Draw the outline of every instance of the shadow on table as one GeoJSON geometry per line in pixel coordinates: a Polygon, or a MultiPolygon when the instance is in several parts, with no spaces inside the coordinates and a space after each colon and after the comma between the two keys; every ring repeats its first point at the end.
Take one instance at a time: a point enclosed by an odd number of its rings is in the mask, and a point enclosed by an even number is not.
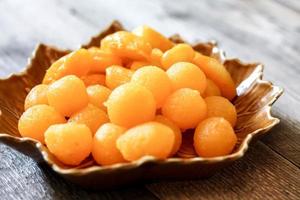
{"type": "Polygon", "coordinates": [[[100,190],[98,191],[86,189],[72,183],[66,180],[53,171],[46,163],[39,163],[38,165],[43,172],[47,179],[45,180],[52,188],[55,192],[53,196],[54,199],[76,198],[83,199],[141,199],[155,199],[154,195],[144,187],[144,184],[137,184],[111,190],[100,190]]]}

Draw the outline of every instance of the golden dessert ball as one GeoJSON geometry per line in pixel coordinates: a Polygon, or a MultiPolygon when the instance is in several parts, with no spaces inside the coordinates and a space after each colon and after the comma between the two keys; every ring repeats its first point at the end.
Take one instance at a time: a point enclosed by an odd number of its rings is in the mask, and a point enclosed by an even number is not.
{"type": "Polygon", "coordinates": [[[173,43],[167,38],[155,30],[150,27],[146,25],[142,25],[144,26],[140,26],[133,30],[133,33],[139,36],[143,39],[149,43],[150,43],[153,48],[157,48],[163,51],[165,51],[173,47],[173,43]]]}
{"type": "Polygon", "coordinates": [[[105,111],[107,110],[107,109],[104,104],[108,98],[111,93],[111,90],[104,86],[100,85],[92,85],[86,88],[89,99],[89,102],[94,105],[100,108],[105,111]]]}
{"type": "Polygon", "coordinates": [[[179,149],[181,145],[182,141],[182,134],[180,128],[173,122],[167,118],[161,115],[157,115],[154,120],[167,126],[172,129],[172,130],[174,133],[175,139],[170,155],[171,156],[175,155],[179,149]]]}
{"type": "Polygon", "coordinates": [[[224,118],[234,127],[236,123],[237,119],[237,113],[234,105],[227,99],[223,97],[219,96],[212,96],[204,98],[207,105],[207,117],[222,117],[224,118]]]}
{"type": "Polygon", "coordinates": [[[56,156],[56,158],[66,165],[70,165],[74,166],[78,165],[87,157],[88,157],[91,152],[92,148],[92,143],[93,141],[92,134],[87,126],[83,124],[70,123],[63,124],[53,125],[48,128],[45,133],[45,141],[48,148],[51,153],[56,156]]]}
{"type": "Polygon", "coordinates": [[[91,104],[88,104],[88,106],[70,116],[68,122],[73,122],[85,124],[90,129],[93,134],[95,134],[99,127],[103,124],[108,122],[109,120],[107,114],[101,109],[91,104]]]}
{"type": "Polygon", "coordinates": [[[64,63],[67,56],[64,56],[62,57],[54,62],[55,63],[52,63],[50,67],[47,69],[45,74],[43,78],[42,84],[49,84],[53,82],[58,79],[58,75],[57,75],[60,68],[64,63]]]}
{"type": "Polygon", "coordinates": [[[88,73],[104,73],[107,67],[114,65],[122,65],[122,61],[120,58],[113,54],[108,52],[105,52],[99,48],[93,47],[88,49],[88,52],[91,54],[93,62],[90,68],[90,72],[88,73]]]}
{"type": "Polygon", "coordinates": [[[126,129],[120,126],[110,123],[106,123],[101,126],[96,133],[93,140],[93,144],[92,153],[93,157],[98,164],[101,165],[109,165],[119,163],[126,162],[116,145],[116,142],[119,137],[126,131],[126,129]]]}
{"type": "Polygon", "coordinates": [[[47,92],[48,102],[50,106],[52,106],[59,112],[64,116],[69,116],[87,106],[89,100],[88,97],[85,86],[82,80],[77,77],[73,75],[68,75],[56,81],[50,85],[47,92]]]}
{"type": "Polygon", "coordinates": [[[163,52],[159,49],[156,48],[152,49],[150,57],[150,62],[151,60],[152,65],[157,66],[163,69],[165,69],[162,66],[161,61],[163,54],[163,52]]]}
{"type": "Polygon", "coordinates": [[[91,86],[89,85],[94,85],[98,84],[101,85],[105,85],[106,77],[104,74],[88,74],[88,75],[81,77],[80,77],[83,81],[86,87],[91,86]]]}
{"type": "Polygon", "coordinates": [[[206,117],[207,111],[207,107],[205,102],[198,91],[193,89],[185,88],[177,90],[170,95],[166,100],[162,108],[162,115],[171,120],[180,128],[184,130],[186,129],[195,128],[199,123],[201,121],[206,117]]]}
{"type": "Polygon", "coordinates": [[[25,99],[24,108],[26,110],[30,107],[35,106],[33,105],[38,105],[43,104],[47,105],[48,103],[47,95],[48,85],[43,84],[39,84],[32,88],[30,92],[28,94],[25,99]]]}
{"type": "Polygon", "coordinates": [[[201,122],[197,127],[194,134],[194,147],[198,155],[202,157],[211,157],[229,155],[227,154],[231,153],[237,141],[237,138],[232,127],[228,121],[223,118],[219,117],[211,117],[201,122]]]}
{"type": "Polygon", "coordinates": [[[212,80],[208,79],[207,80],[207,86],[203,94],[203,97],[216,96],[221,96],[221,92],[219,88],[212,80]]]}
{"type": "Polygon", "coordinates": [[[130,127],[149,121],[153,120],[155,116],[156,106],[155,100],[153,94],[145,87],[138,84],[132,83],[127,83],[120,86],[113,90],[106,103],[107,110],[110,121],[115,124],[129,128],[130,127]]]}
{"type": "Polygon", "coordinates": [[[107,36],[103,39],[101,41],[101,50],[106,51],[104,52],[109,52],[121,58],[136,60],[147,60],[150,54],[152,49],[151,45],[142,38],[131,33],[126,31],[119,31],[107,36]]]}
{"type": "Polygon", "coordinates": [[[196,53],[193,62],[195,64],[204,72],[206,76],[210,79],[218,86],[221,91],[222,96],[226,97],[227,99],[232,100],[236,95],[236,87],[234,82],[230,74],[227,70],[224,65],[214,58],[209,57],[203,55],[199,53],[196,53]]]}
{"type": "Polygon", "coordinates": [[[137,160],[145,156],[153,156],[160,159],[164,159],[168,157],[172,150],[174,143],[175,138],[172,129],[167,126],[157,122],[146,122],[148,123],[141,124],[132,128],[128,130],[122,135],[121,135],[117,141],[117,147],[121,152],[121,153],[126,160],[131,161],[137,160]]]}
{"type": "Polygon", "coordinates": [[[156,101],[157,108],[160,108],[163,104],[166,98],[170,95],[172,91],[172,87],[171,82],[165,71],[157,67],[153,66],[145,66],[135,71],[131,79],[131,82],[139,84],[145,87],[151,91],[156,101]]]}
{"type": "Polygon", "coordinates": [[[172,86],[174,90],[176,90],[182,88],[189,88],[197,90],[202,94],[206,88],[207,87],[207,83],[205,74],[195,65],[191,63],[185,62],[180,62],[171,66],[167,71],[167,73],[172,83],[172,86]]]}
{"type": "Polygon", "coordinates": [[[61,78],[68,75],[75,75],[79,77],[81,77],[85,75],[89,72],[90,68],[93,63],[93,61],[92,57],[89,52],[85,49],[81,49],[74,51],[60,59],[51,65],[51,66],[47,71],[44,78],[43,83],[46,84],[52,83],[52,82],[61,78]]]}
{"type": "Polygon", "coordinates": [[[111,66],[106,69],[106,82],[105,80],[106,85],[108,88],[113,89],[121,85],[130,81],[133,73],[134,72],[130,70],[121,66],[111,66]]]}
{"type": "Polygon", "coordinates": [[[162,67],[166,70],[174,64],[178,62],[192,62],[194,57],[195,53],[193,49],[190,45],[186,44],[177,44],[177,45],[165,52],[162,57],[161,61],[162,67]]]}
{"type": "Polygon", "coordinates": [[[146,61],[133,61],[130,65],[130,67],[129,65],[130,70],[135,71],[145,66],[151,65],[151,63],[146,61]]]}
{"type": "Polygon", "coordinates": [[[47,129],[50,126],[54,124],[64,123],[66,122],[65,118],[52,107],[47,105],[36,105],[27,109],[21,116],[18,122],[18,129],[22,137],[29,137],[37,140],[41,142],[42,143],[44,143],[44,133],[47,129]]]}

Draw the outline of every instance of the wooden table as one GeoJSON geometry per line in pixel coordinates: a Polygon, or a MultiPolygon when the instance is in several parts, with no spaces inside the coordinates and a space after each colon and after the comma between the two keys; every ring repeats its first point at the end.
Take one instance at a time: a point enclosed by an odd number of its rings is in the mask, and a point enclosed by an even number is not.
{"type": "Polygon", "coordinates": [[[300,2],[296,0],[256,0],[240,1],[236,0],[194,1],[190,0],[180,1],[110,1],[106,0],[72,1],[49,0],[45,1],[23,0],[0,0],[0,76],[3,77],[22,70],[35,45],[39,42],[50,44],[65,48],[76,48],[80,44],[85,42],[114,19],[121,20],[125,26],[129,29],[142,24],[147,24],[168,35],[179,32],[189,41],[201,40],[205,41],[213,39],[218,41],[229,57],[238,57],[248,62],[253,61],[259,61],[265,64],[265,79],[269,80],[285,89],[285,93],[274,106],[273,111],[274,115],[280,118],[281,122],[278,126],[271,130],[269,134],[250,148],[245,157],[212,177],[204,180],[177,182],[156,182],[141,184],[118,190],[91,192],[80,188],[62,179],[45,165],[36,163],[30,158],[0,143],[0,199],[151,199],[300,199],[300,111],[300,42],[300,2]]]}

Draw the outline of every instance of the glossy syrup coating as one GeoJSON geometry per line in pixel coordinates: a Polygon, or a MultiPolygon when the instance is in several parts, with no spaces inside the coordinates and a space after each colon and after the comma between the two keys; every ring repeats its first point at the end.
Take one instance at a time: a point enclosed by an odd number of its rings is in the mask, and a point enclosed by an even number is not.
{"type": "Polygon", "coordinates": [[[45,141],[48,148],[51,153],[56,156],[56,158],[66,165],[70,165],[74,166],[78,165],[87,157],[88,157],[91,152],[92,148],[92,134],[90,130],[85,124],[72,123],[53,125],[48,128],[45,133],[45,141]]]}
{"type": "Polygon", "coordinates": [[[156,106],[155,100],[153,94],[145,87],[138,84],[132,83],[127,83],[120,86],[113,90],[106,103],[108,115],[111,122],[115,124],[129,128],[145,122],[153,120],[155,116],[156,106]]]}
{"type": "Polygon", "coordinates": [[[167,118],[161,115],[157,115],[154,120],[167,126],[172,129],[172,130],[174,133],[175,139],[170,155],[171,156],[175,155],[176,153],[179,149],[181,145],[182,141],[182,134],[180,128],[173,122],[167,118]]]}
{"type": "Polygon", "coordinates": [[[155,48],[153,49],[152,49],[150,57],[150,62],[151,60],[152,65],[157,66],[163,69],[165,69],[162,66],[161,60],[162,60],[163,53],[160,49],[156,48],[155,48]]]}
{"type": "Polygon", "coordinates": [[[69,116],[85,107],[88,103],[89,101],[85,86],[82,80],[79,78],[73,75],[68,75],[56,81],[50,85],[47,92],[48,102],[50,106],[52,106],[59,112],[64,116],[69,116]]]}
{"type": "Polygon", "coordinates": [[[237,141],[237,138],[231,125],[228,121],[223,118],[219,117],[211,117],[201,122],[197,127],[194,134],[194,147],[198,155],[202,157],[211,157],[229,155],[227,154],[231,153],[237,141]]]}
{"type": "Polygon", "coordinates": [[[123,156],[126,160],[131,161],[137,160],[145,156],[153,156],[162,159],[166,159],[170,154],[172,150],[174,143],[175,138],[172,129],[167,126],[157,122],[146,122],[148,123],[141,124],[132,128],[128,130],[122,135],[121,135],[117,141],[117,147],[121,152],[123,156]]]}
{"type": "Polygon", "coordinates": [[[57,80],[57,76],[58,70],[64,63],[67,56],[64,56],[62,57],[53,63],[51,65],[46,71],[46,72],[43,79],[42,84],[49,84],[57,80]]]}
{"type": "Polygon", "coordinates": [[[236,123],[237,119],[237,113],[234,105],[227,99],[223,97],[219,96],[212,96],[204,98],[207,105],[207,117],[222,117],[224,118],[234,127],[236,123]]]}
{"type": "Polygon", "coordinates": [[[207,80],[207,86],[202,96],[204,97],[215,96],[221,96],[221,92],[219,88],[212,80],[208,79],[207,80]]]}
{"type": "Polygon", "coordinates": [[[47,105],[48,103],[47,95],[48,85],[43,84],[39,84],[39,85],[34,86],[27,95],[25,99],[24,105],[24,109],[26,110],[30,107],[35,106],[33,105],[38,105],[43,104],[47,105]]]}
{"type": "Polygon", "coordinates": [[[166,70],[174,64],[178,62],[192,62],[192,61],[194,57],[195,53],[193,49],[190,45],[186,44],[177,44],[177,45],[165,52],[162,57],[161,61],[162,67],[166,70]]]}
{"type": "Polygon", "coordinates": [[[121,66],[111,66],[106,69],[106,82],[105,80],[106,85],[108,88],[113,89],[121,85],[130,81],[133,73],[134,72],[130,70],[121,66]]]}
{"type": "Polygon", "coordinates": [[[86,88],[86,90],[89,98],[89,102],[94,105],[103,110],[106,111],[107,109],[104,104],[105,102],[108,98],[111,93],[111,90],[108,88],[102,85],[92,85],[86,88]]]}
{"type": "Polygon", "coordinates": [[[75,75],[79,77],[86,75],[89,71],[93,61],[92,57],[86,49],[79,49],[65,56],[54,63],[53,63],[47,71],[44,78],[43,82],[44,84],[48,84],[53,82],[65,76],[70,75],[75,75]]]}
{"type": "Polygon", "coordinates": [[[118,139],[126,130],[125,128],[111,123],[104,123],[98,130],[94,136],[93,143],[92,153],[93,157],[98,164],[101,165],[109,165],[119,163],[126,162],[116,145],[117,138],[118,139]]]}
{"type": "Polygon", "coordinates": [[[213,58],[206,56],[203,55],[199,53],[196,53],[193,62],[195,64],[204,72],[206,76],[210,79],[218,86],[221,91],[222,96],[226,97],[227,99],[232,100],[236,95],[236,87],[229,72],[226,69],[220,62],[213,58]]]}
{"type": "Polygon", "coordinates": [[[187,88],[184,88],[177,90],[170,95],[166,100],[162,108],[162,115],[171,120],[180,128],[184,130],[187,129],[194,128],[206,117],[207,109],[205,102],[198,91],[187,88]]]}
{"type": "Polygon", "coordinates": [[[106,77],[104,74],[90,74],[80,77],[81,79],[84,83],[86,87],[91,86],[89,85],[94,85],[98,84],[101,85],[105,85],[106,77]]]}
{"type": "Polygon", "coordinates": [[[65,118],[52,107],[47,105],[36,105],[27,109],[21,116],[18,122],[18,129],[22,137],[29,137],[37,140],[41,142],[42,143],[44,143],[44,133],[50,125],[64,123],[66,122],[65,118]]]}
{"type": "Polygon", "coordinates": [[[87,50],[91,54],[92,58],[92,65],[91,65],[89,73],[104,73],[107,67],[114,65],[122,65],[122,59],[111,53],[107,52],[105,52],[99,48],[93,47],[87,50]]]}
{"type": "Polygon", "coordinates": [[[151,45],[142,38],[132,33],[124,31],[120,31],[115,33],[114,33],[105,37],[101,42],[101,50],[105,51],[106,52],[110,52],[115,55],[121,58],[125,58],[135,60],[147,60],[150,54],[152,49],[151,45]]]}
{"type": "Polygon", "coordinates": [[[130,67],[129,65],[130,70],[135,71],[145,66],[151,65],[151,63],[147,61],[133,61],[130,65],[130,67]]]}
{"type": "Polygon", "coordinates": [[[165,71],[155,66],[145,66],[135,71],[131,79],[131,82],[139,84],[145,87],[151,91],[156,101],[157,108],[160,108],[163,104],[166,98],[171,94],[172,90],[171,80],[169,78],[165,71]]]}
{"type": "Polygon", "coordinates": [[[173,90],[176,90],[182,88],[189,88],[197,90],[202,94],[206,88],[207,86],[207,82],[205,74],[203,73],[201,69],[195,65],[191,63],[185,62],[178,62],[170,67],[167,71],[167,73],[172,83],[173,90]]]}
{"type": "Polygon", "coordinates": [[[103,124],[108,122],[109,120],[107,114],[101,109],[91,104],[88,105],[88,106],[70,116],[68,122],[73,122],[85,124],[91,130],[92,134],[95,134],[99,127],[103,124]]]}
{"type": "Polygon", "coordinates": [[[146,25],[144,25],[138,27],[132,31],[135,34],[139,36],[144,40],[149,43],[150,43],[153,48],[157,48],[161,50],[161,51],[165,51],[173,47],[174,44],[167,38],[155,30],[150,27],[146,25]]]}

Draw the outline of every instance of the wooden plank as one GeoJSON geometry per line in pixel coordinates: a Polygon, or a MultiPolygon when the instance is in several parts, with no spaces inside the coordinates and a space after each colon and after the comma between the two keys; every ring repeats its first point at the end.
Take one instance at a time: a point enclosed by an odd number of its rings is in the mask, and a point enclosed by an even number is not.
{"type": "Polygon", "coordinates": [[[147,188],[161,199],[206,199],[216,200],[219,199],[298,199],[300,195],[300,170],[295,166],[274,152],[268,147],[259,141],[257,144],[253,146],[243,159],[236,162],[231,166],[223,170],[214,176],[206,180],[178,182],[168,182],[154,183],[147,185],[147,188]]]}
{"type": "MultiPolygon", "coordinates": [[[[155,0],[146,2],[134,1],[129,2],[96,0],[87,1],[45,1],[1,0],[0,5],[0,22],[1,26],[0,49],[0,76],[4,76],[9,73],[21,70],[36,43],[39,41],[67,48],[77,48],[79,43],[83,43],[91,36],[114,19],[119,19],[129,28],[146,23],[168,35],[179,32],[190,41],[197,39],[215,39],[221,42],[222,48],[226,50],[230,56],[240,57],[246,60],[260,61],[266,64],[266,78],[282,86],[286,89],[285,95],[275,104],[275,114],[282,118],[286,119],[263,140],[267,145],[299,167],[299,128],[300,114],[295,108],[299,108],[300,90],[297,84],[299,76],[299,42],[299,13],[290,8],[299,8],[297,1],[235,1],[188,1],[183,4],[155,0]]],[[[242,160],[208,180],[174,183],[158,183],[147,185],[149,189],[161,198],[184,197],[192,199],[203,198],[255,198],[261,199],[262,195],[272,195],[271,188],[275,188],[274,195],[284,198],[291,198],[299,196],[299,183],[295,179],[299,178],[299,170],[264,145],[260,143],[255,149],[248,153],[247,158],[242,160]],[[290,183],[291,187],[287,188],[290,183]]],[[[69,183],[64,181],[46,167],[37,165],[30,159],[0,144],[0,196],[7,198],[65,198],[139,198],[145,193],[148,198],[154,198],[143,186],[114,192],[95,194],[76,187],[69,183]],[[12,158],[3,157],[4,155],[12,158]]],[[[272,197],[263,196],[268,199],[272,197]]]]}
{"type": "Polygon", "coordinates": [[[134,186],[117,190],[105,191],[92,191],[86,190],[66,181],[44,164],[38,164],[30,158],[0,143],[0,196],[2,200],[11,199],[17,200],[18,199],[34,200],[39,199],[113,199],[143,199],[147,200],[158,199],[142,185],[134,186]]]}
{"type": "MultiPolygon", "coordinates": [[[[0,76],[4,76],[14,72],[20,71],[26,64],[27,58],[31,53],[37,43],[41,42],[65,48],[75,48],[79,47],[79,44],[87,41],[91,34],[98,31],[99,27],[93,27],[80,19],[74,16],[69,12],[68,8],[60,6],[59,2],[51,1],[34,1],[30,0],[26,1],[21,1],[19,0],[11,1],[4,0],[0,2],[0,22],[1,26],[0,49],[0,76]]],[[[104,21],[101,27],[105,25],[104,21]]]]}
{"type": "Polygon", "coordinates": [[[299,121],[295,121],[288,116],[282,115],[284,114],[276,112],[273,112],[275,116],[277,116],[281,118],[281,122],[275,128],[270,131],[270,134],[263,138],[262,141],[272,149],[290,161],[298,167],[300,167],[300,132],[299,121]]]}

